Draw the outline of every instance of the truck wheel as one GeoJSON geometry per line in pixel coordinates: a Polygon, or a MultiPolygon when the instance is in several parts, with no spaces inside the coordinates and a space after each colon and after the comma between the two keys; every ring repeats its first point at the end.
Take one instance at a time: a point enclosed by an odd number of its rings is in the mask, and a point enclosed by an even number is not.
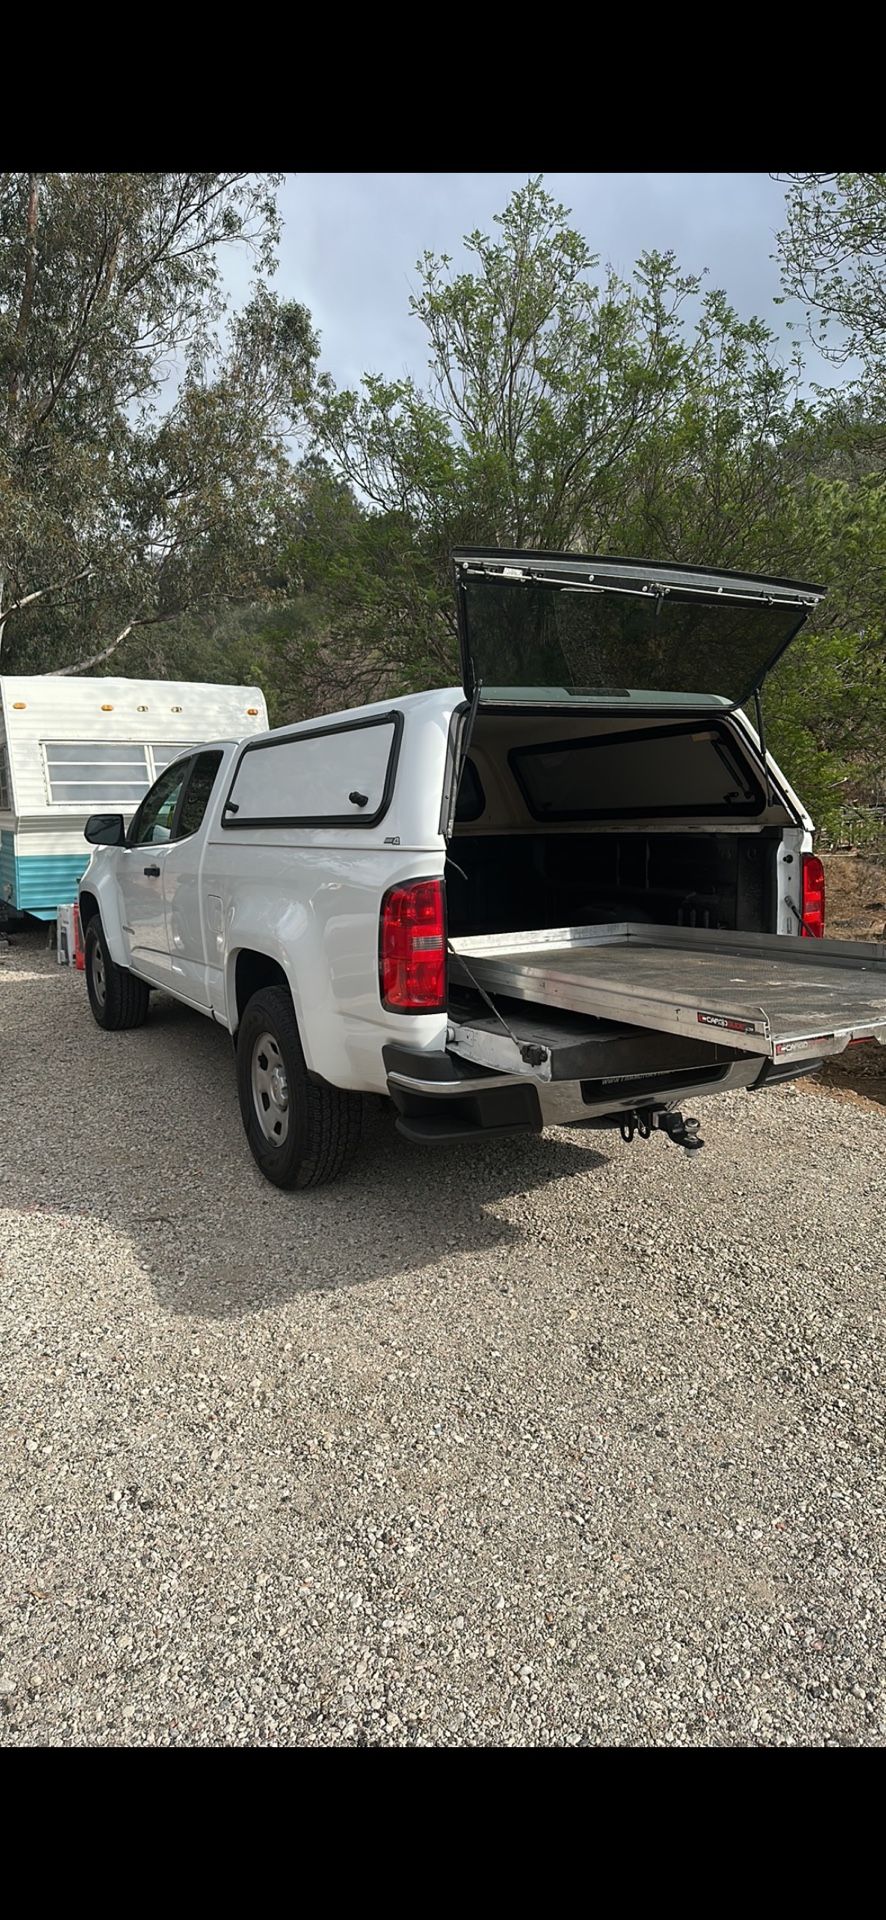
{"type": "Polygon", "coordinates": [[[147,1016],[150,989],[127,969],[117,966],[110,958],[98,916],[94,915],[88,924],[84,946],[85,972],[90,1005],[95,1019],[102,1028],[113,1031],[134,1028],[143,1024],[147,1016]]]}
{"type": "Polygon", "coordinates": [[[289,1189],[321,1185],[335,1178],[349,1163],[359,1143],[362,1115],[362,1097],[311,1078],[306,1068],[292,1002],[284,986],[261,989],[248,1002],[237,1035],[237,1071],[240,1108],[250,1149],[262,1173],[274,1184],[289,1189]]]}

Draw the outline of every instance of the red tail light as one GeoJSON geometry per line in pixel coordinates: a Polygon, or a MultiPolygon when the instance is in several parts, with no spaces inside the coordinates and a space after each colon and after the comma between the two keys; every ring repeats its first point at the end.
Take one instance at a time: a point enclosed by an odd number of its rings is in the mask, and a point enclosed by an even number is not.
{"type": "Polygon", "coordinates": [[[821,860],[815,854],[804,854],[802,865],[802,935],[809,937],[823,937],[825,926],[825,875],[821,860]]]}
{"type": "Polygon", "coordinates": [[[388,1009],[403,1012],[443,1011],[446,1006],[446,942],[444,885],[441,877],[416,881],[390,889],[383,898],[380,925],[380,986],[383,1005],[388,1009]]]}

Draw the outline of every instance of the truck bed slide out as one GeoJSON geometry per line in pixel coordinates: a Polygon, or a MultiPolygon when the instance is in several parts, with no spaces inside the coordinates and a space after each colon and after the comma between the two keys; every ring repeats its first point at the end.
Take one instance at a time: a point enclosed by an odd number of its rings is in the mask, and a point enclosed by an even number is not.
{"type": "Polygon", "coordinates": [[[498,995],[592,1018],[713,1043],[778,1061],[840,1053],[853,1039],[874,1038],[886,1045],[886,945],[623,923],[456,939],[451,943],[453,980],[498,995]]]}

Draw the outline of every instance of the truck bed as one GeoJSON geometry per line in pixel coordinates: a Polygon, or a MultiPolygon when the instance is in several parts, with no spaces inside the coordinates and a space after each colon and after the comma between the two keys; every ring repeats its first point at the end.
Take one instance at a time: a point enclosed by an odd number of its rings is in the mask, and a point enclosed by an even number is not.
{"type": "Polygon", "coordinates": [[[849,942],[653,926],[626,923],[453,940],[453,978],[487,993],[597,1019],[708,1042],[778,1061],[795,1057],[822,1058],[842,1051],[853,1039],[874,1038],[886,1045],[886,946],[871,942],[849,942]]]}

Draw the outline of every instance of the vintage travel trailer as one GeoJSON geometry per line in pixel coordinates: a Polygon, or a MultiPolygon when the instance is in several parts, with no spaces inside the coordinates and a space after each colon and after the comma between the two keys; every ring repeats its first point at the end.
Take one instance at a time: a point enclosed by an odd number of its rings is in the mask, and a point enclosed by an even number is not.
{"type": "Polygon", "coordinates": [[[116,811],[129,819],[161,770],[185,748],[219,737],[244,737],[268,728],[266,702],[259,688],[170,681],[78,676],[6,676],[0,676],[0,924],[13,913],[25,913],[47,921],[55,918],[57,906],[74,900],[90,851],[82,833],[87,817],[97,811],[116,811]]]}

